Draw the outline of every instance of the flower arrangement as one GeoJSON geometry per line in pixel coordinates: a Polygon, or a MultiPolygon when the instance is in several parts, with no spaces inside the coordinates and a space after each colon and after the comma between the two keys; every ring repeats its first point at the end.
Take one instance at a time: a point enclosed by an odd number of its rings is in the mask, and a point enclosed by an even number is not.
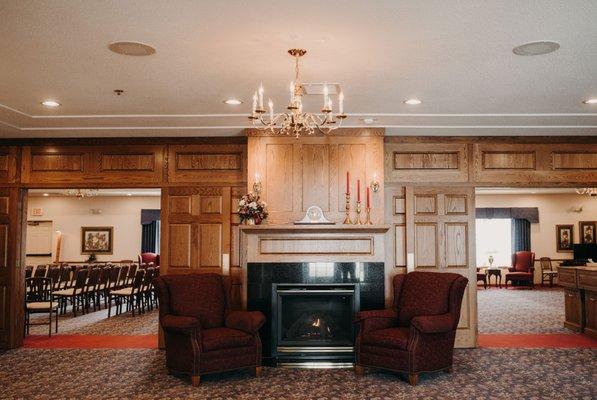
{"type": "Polygon", "coordinates": [[[266,219],[268,215],[266,202],[262,201],[259,196],[251,192],[242,197],[239,202],[237,212],[242,223],[251,225],[254,224],[259,224],[266,219]]]}

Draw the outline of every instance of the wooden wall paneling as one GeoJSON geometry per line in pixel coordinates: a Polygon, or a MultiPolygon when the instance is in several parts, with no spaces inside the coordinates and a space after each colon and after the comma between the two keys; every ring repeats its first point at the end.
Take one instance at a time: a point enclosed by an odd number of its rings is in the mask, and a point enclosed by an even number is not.
{"type": "Polygon", "coordinates": [[[275,144],[267,144],[265,150],[266,164],[263,189],[263,195],[267,200],[269,210],[272,214],[278,212],[285,213],[295,211],[293,200],[295,195],[294,190],[297,184],[294,180],[295,161],[294,154],[294,146],[291,144],[275,144]]]}
{"type": "Polygon", "coordinates": [[[22,159],[21,166],[22,182],[34,184],[69,184],[78,186],[87,185],[107,184],[118,187],[134,184],[155,185],[160,185],[163,177],[164,155],[165,150],[164,146],[145,145],[138,145],[133,147],[110,146],[25,146],[22,150],[22,159]]]}
{"type": "Polygon", "coordinates": [[[309,206],[316,205],[320,206],[324,212],[330,211],[330,196],[329,194],[331,185],[330,178],[330,145],[303,144],[301,147],[302,197],[302,211],[306,211],[309,206]]]}
{"type": "Polygon", "coordinates": [[[168,182],[173,183],[197,183],[213,185],[233,185],[247,181],[247,147],[243,144],[199,144],[197,145],[169,145],[168,150],[168,182]]]}
{"type": "Polygon", "coordinates": [[[466,143],[449,144],[409,143],[385,143],[384,159],[386,182],[468,182],[468,158],[467,147],[466,143]]]}
{"type": "Polygon", "coordinates": [[[427,269],[431,268],[435,269],[439,267],[438,252],[438,228],[436,223],[430,222],[415,222],[415,235],[413,239],[415,243],[415,269],[419,269],[423,268],[427,269]]]}
{"type": "Polygon", "coordinates": [[[21,195],[21,189],[17,187],[0,188],[0,200],[8,206],[0,210],[0,348],[11,348],[21,346],[23,338],[23,293],[24,271],[21,265],[21,259],[24,254],[24,249],[21,236],[23,231],[23,199],[21,195]]]}
{"type": "Polygon", "coordinates": [[[17,181],[18,174],[18,170],[17,166],[18,162],[18,158],[20,149],[15,146],[0,146],[0,183],[13,183],[17,181]]]}
{"type": "Polygon", "coordinates": [[[472,145],[474,161],[473,178],[475,183],[504,185],[511,184],[517,185],[536,184],[541,186],[584,183],[593,184],[597,183],[597,144],[589,144],[541,143],[537,144],[505,144],[477,143],[472,145]]]}
{"type": "Polygon", "coordinates": [[[252,191],[256,175],[261,177],[263,189],[262,196],[268,204],[270,213],[269,223],[282,224],[292,222],[302,218],[307,207],[311,205],[318,205],[324,209],[328,218],[341,223],[344,217],[346,172],[351,171],[352,210],[356,207],[356,180],[361,179],[361,195],[364,208],[366,186],[369,185],[375,174],[380,184],[380,191],[371,195],[372,205],[372,221],[376,224],[383,223],[384,198],[383,145],[383,137],[335,136],[319,136],[295,138],[288,137],[250,136],[248,143],[248,153],[249,157],[247,190],[252,191]]]}
{"type": "Polygon", "coordinates": [[[424,186],[406,187],[407,207],[406,222],[407,236],[407,252],[414,251],[415,255],[415,269],[432,269],[439,272],[455,272],[467,277],[469,281],[463,302],[456,342],[456,347],[476,347],[477,334],[476,329],[477,324],[476,305],[476,273],[474,239],[475,214],[474,187],[444,186],[438,186],[428,185],[424,186]],[[428,204],[435,204],[434,212],[424,212],[429,210],[428,204]],[[417,199],[425,199],[424,206],[417,205],[417,199]],[[409,236],[413,239],[414,245],[408,242],[409,236]],[[436,199],[432,203],[428,202],[429,198],[436,199]]]}

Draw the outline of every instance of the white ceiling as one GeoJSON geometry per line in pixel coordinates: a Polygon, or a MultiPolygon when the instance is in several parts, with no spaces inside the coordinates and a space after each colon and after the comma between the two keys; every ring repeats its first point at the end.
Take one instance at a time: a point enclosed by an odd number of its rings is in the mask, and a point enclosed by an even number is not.
{"type": "Polygon", "coordinates": [[[0,11],[0,137],[204,136],[239,135],[247,125],[252,93],[261,81],[279,111],[287,100],[288,83],[294,78],[292,60],[285,52],[291,46],[309,49],[303,64],[303,82],[340,82],[346,95],[347,126],[361,126],[363,117],[375,117],[374,126],[385,126],[389,135],[597,135],[597,105],[581,104],[584,99],[597,96],[597,0],[557,0],[527,1],[513,0],[311,1],[153,1],[143,0],[79,1],[65,0],[41,1],[1,0],[0,11]],[[119,40],[141,41],[156,47],[156,54],[148,57],[128,57],[109,52],[108,43],[119,40]],[[543,56],[523,57],[512,54],[512,47],[535,40],[553,40],[561,43],[560,51],[543,56]],[[49,97],[63,104],[57,109],[47,109],[39,103],[49,97]],[[221,100],[233,97],[246,101],[242,106],[226,106],[221,100]],[[409,107],[401,102],[409,98],[420,98],[424,104],[409,107]],[[124,89],[126,94],[117,98],[112,90],[124,89]]]}
{"type": "Polygon", "coordinates": [[[523,194],[528,195],[541,194],[539,195],[550,194],[573,194],[579,196],[587,197],[587,195],[578,195],[575,188],[534,188],[530,187],[522,188],[496,187],[492,188],[488,187],[477,187],[474,192],[479,195],[489,194],[494,195],[504,194],[511,195],[518,195],[523,194]]]}

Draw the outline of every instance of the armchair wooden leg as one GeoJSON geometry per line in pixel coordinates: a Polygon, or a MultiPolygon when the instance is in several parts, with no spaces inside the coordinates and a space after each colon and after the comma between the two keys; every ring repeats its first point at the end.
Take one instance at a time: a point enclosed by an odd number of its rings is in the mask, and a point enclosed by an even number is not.
{"type": "Polygon", "coordinates": [[[365,374],[365,370],[363,366],[356,364],[354,367],[354,371],[357,376],[364,376],[365,374]]]}
{"type": "Polygon", "coordinates": [[[410,385],[412,386],[416,386],[418,384],[419,374],[415,373],[409,373],[409,377],[408,377],[410,385]]]}
{"type": "Polygon", "coordinates": [[[453,367],[451,366],[447,368],[446,369],[445,371],[450,374],[454,373],[453,372],[453,367]]]}
{"type": "Polygon", "coordinates": [[[256,377],[260,377],[262,374],[262,366],[257,366],[253,368],[253,375],[256,377]]]}
{"type": "Polygon", "coordinates": [[[200,386],[200,376],[198,375],[193,375],[192,374],[191,379],[192,386],[196,387],[200,386]]]}

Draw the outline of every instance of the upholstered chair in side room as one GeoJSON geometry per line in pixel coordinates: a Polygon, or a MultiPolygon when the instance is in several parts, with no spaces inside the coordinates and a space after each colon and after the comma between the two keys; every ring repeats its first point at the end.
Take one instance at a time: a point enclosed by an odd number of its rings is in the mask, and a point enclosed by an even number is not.
{"type": "Polygon", "coordinates": [[[255,375],[259,376],[261,372],[261,343],[258,331],[266,320],[262,312],[235,311],[230,308],[231,286],[229,277],[211,274],[167,275],[152,280],[159,299],[159,319],[165,335],[166,362],[169,373],[189,374],[194,387],[200,385],[200,375],[246,368],[252,369],[255,375]]]}
{"type": "Polygon", "coordinates": [[[529,283],[532,289],[534,286],[534,271],[535,253],[528,251],[520,251],[512,254],[512,267],[508,268],[508,272],[505,277],[506,289],[508,286],[508,281],[520,283],[529,283]]]}
{"type": "Polygon", "coordinates": [[[463,294],[469,279],[454,273],[412,272],[395,276],[393,280],[394,296],[393,307],[389,309],[358,312],[357,319],[359,330],[356,343],[356,357],[355,374],[363,375],[366,367],[384,369],[408,374],[410,385],[417,385],[419,374],[424,372],[443,371],[452,372],[454,340],[459,319],[463,294]]]}
{"type": "Polygon", "coordinates": [[[139,265],[154,263],[154,266],[159,266],[160,264],[160,258],[159,254],[146,252],[148,253],[141,253],[138,257],[139,265]]]}

